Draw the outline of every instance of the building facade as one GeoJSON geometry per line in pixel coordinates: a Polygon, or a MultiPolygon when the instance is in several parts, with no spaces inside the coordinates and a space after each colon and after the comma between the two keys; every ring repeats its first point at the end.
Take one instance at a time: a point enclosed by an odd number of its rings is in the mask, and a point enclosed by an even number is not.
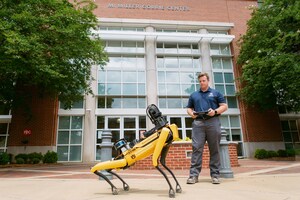
{"type": "Polygon", "coordinates": [[[33,116],[30,121],[26,120],[20,111],[2,111],[0,121],[0,150],[15,154],[26,152],[45,152],[52,149],[58,153],[59,161],[68,162],[85,162],[101,160],[101,134],[103,130],[111,130],[114,142],[122,137],[129,141],[139,138],[139,130],[147,130],[154,127],[146,116],[146,106],[153,103],[157,105],[170,123],[176,123],[179,128],[180,137],[184,140],[191,137],[192,119],[186,114],[186,107],[188,98],[191,93],[200,88],[196,77],[198,72],[207,72],[211,78],[211,87],[216,88],[224,94],[229,108],[221,117],[221,123],[228,133],[227,140],[238,143],[238,157],[252,157],[256,148],[264,148],[270,150],[290,148],[299,148],[299,115],[285,112],[269,111],[262,113],[258,110],[248,107],[235,96],[241,86],[234,80],[241,75],[241,68],[236,63],[239,51],[238,40],[247,30],[246,22],[251,16],[250,6],[257,6],[257,1],[251,0],[168,0],[164,1],[150,0],[95,0],[98,7],[95,13],[99,19],[99,27],[93,31],[94,36],[102,38],[109,60],[106,66],[92,66],[92,72],[93,80],[91,84],[95,96],[85,96],[82,101],[75,104],[71,110],[63,110],[63,103],[51,98],[40,98],[33,94],[29,100],[33,109],[33,116]]]}

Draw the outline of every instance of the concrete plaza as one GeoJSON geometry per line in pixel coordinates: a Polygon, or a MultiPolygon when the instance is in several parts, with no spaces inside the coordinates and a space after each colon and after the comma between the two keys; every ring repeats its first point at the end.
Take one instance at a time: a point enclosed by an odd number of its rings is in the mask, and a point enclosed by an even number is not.
{"type": "MultiPolygon", "coordinates": [[[[12,167],[4,167],[0,168],[0,200],[63,200],[118,199],[122,200],[137,199],[169,199],[167,183],[161,174],[156,170],[122,170],[117,172],[127,182],[130,187],[129,191],[122,190],[122,184],[116,177],[112,181],[119,190],[119,195],[112,195],[110,186],[105,181],[101,180],[95,175],[89,172],[89,169],[94,163],[88,164],[67,164],[45,165],[39,165],[12,167]]],[[[221,184],[217,185],[210,184],[209,169],[203,169],[199,178],[199,182],[193,185],[187,185],[186,180],[188,177],[188,170],[175,170],[173,171],[181,185],[182,189],[182,193],[176,193],[175,199],[183,199],[238,200],[248,199],[263,200],[300,200],[300,161],[276,161],[245,159],[239,160],[240,166],[232,168],[235,178],[221,179],[221,184]]],[[[175,183],[170,176],[170,180],[175,190],[175,183]]]]}

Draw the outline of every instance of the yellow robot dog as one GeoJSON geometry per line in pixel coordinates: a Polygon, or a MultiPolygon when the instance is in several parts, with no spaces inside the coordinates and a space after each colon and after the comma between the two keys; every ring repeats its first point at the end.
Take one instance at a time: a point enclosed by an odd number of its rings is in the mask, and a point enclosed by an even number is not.
{"type": "Polygon", "coordinates": [[[178,138],[178,127],[174,124],[169,124],[162,116],[159,110],[156,105],[152,104],[148,106],[146,111],[147,115],[155,126],[154,128],[144,133],[146,138],[140,141],[136,140],[129,143],[124,139],[117,141],[114,146],[120,154],[113,159],[114,160],[101,162],[97,164],[91,168],[91,172],[94,173],[105,180],[110,184],[112,190],[112,194],[117,195],[118,191],[111,181],[100,171],[104,170],[113,175],[117,177],[123,184],[123,189],[126,191],[130,190],[128,184],[118,175],[111,170],[116,169],[125,169],[130,167],[136,162],[145,158],[152,155],[152,162],[154,167],[163,175],[167,182],[169,186],[169,197],[174,198],[175,196],[175,192],[167,176],[159,167],[159,158],[162,166],[171,174],[174,179],[176,183],[176,192],[181,194],[182,190],[181,187],[172,171],[166,166],[165,159],[172,143],[172,142],[178,138]]]}

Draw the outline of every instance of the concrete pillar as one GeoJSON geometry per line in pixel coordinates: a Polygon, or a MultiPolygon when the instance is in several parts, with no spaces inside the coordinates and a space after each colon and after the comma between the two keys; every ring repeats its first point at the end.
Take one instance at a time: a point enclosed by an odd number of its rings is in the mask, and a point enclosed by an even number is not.
{"type": "MultiPolygon", "coordinates": [[[[158,99],[157,94],[158,96],[157,85],[157,79],[156,58],[156,40],[155,36],[146,36],[145,41],[145,48],[146,56],[145,54],[146,64],[146,81],[147,85],[146,92],[146,98],[147,105],[153,104],[158,105],[158,99]]],[[[147,123],[147,129],[149,129],[153,126],[150,120],[150,119],[147,118],[146,125],[147,123]]],[[[153,32],[155,31],[153,27],[149,26],[150,27],[146,27],[146,32],[153,32]]]]}
{"type": "Polygon", "coordinates": [[[228,142],[226,138],[227,134],[225,129],[222,126],[221,128],[221,134],[220,151],[220,159],[221,163],[220,176],[223,178],[233,178],[233,172],[231,169],[230,159],[228,147],[229,142],[228,142]]]}
{"type": "MultiPolygon", "coordinates": [[[[101,162],[112,160],[112,147],[113,145],[111,139],[112,139],[112,135],[111,131],[107,130],[103,130],[101,135],[102,141],[100,145],[101,149],[101,162]]],[[[101,171],[108,179],[112,179],[112,175],[104,170],[102,171],[101,171]]],[[[100,179],[101,180],[102,180],[101,176],[100,179]]]]}
{"type": "MultiPolygon", "coordinates": [[[[95,148],[96,141],[95,143],[96,127],[95,111],[96,109],[96,98],[91,95],[86,95],[85,98],[85,108],[84,106],[85,112],[84,123],[83,138],[82,161],[85,162],[90,162],[95,161],[95,148]]],[[[97,66],[92,66],[91,71],[92,76],[95,80],[91,80],[91,86],[94,90],[94,94],[97,94],[96,87],[97,89],[97,66]]]]}
{"type": "MultiPolygon", "coordinates": [[[[203,38],[205,39],[202,39],[199,45],[200,45],[201,55],[202,72],[207,72],[210,78],[210,84],[212,84],[212,67],[210,55],[210,41],[211,40],[203,38]]],[[[200,29],[199,32],[201,34],[208,34],[207,31],[207,29],[200,29]]],[[[213,86],[211,85],[210,85],[211,87],[213,86]]]]}

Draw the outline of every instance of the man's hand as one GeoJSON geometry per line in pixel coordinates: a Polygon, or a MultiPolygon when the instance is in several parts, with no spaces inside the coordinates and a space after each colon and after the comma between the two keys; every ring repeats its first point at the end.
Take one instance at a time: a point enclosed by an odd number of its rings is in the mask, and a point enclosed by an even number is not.
{"type": "Polygon", "coordinates": [[[215,110],[214,110],[210,108],[208,111],[207,115],[211,117],[213,117],[215,114],[215,110]]]}

